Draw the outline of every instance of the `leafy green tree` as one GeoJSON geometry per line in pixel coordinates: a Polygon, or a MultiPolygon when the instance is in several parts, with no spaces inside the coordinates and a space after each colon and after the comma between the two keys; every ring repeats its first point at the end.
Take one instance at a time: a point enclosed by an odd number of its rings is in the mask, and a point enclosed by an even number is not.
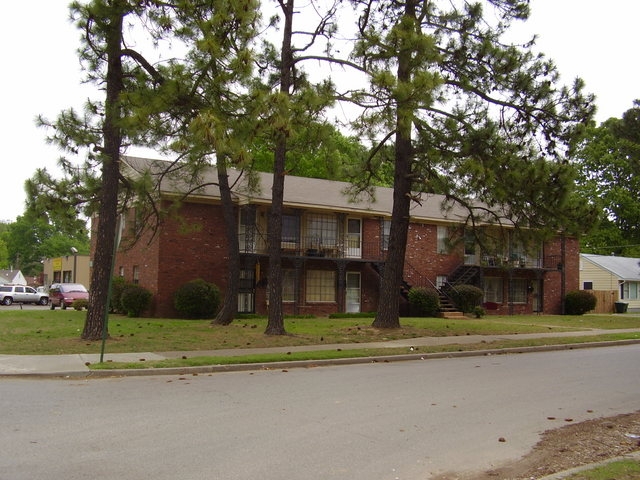
{"type": "Polygon", "coordinates": [[[363,137],[368,135],[373,145],[372,153],[383,151],[383,146],[393,143],[394,197],[388,255],[382,276],[378,312],[373,326],[384,328],[400,327],[398,290],[402,279],[411,202],[418,199],[412,192],[441,193],[468,209],[471,228],[480,221],[500,224],[506,222],[544,231],[559,229],[577,230],[588,213],[571,190],[576,171],[565,161],[568,147],[593,113],[592,97],[582,95],[582,82],[577,79],[572,87],[558,87],[558,73],[552,62],[533,52],[533,42],[520,46],[505,43],[504,34],[514,21],[527,19],[530,2],[522,0],[489,0],[482,2],[423,2],[416,0],[374,2],[352,0],[359,13],[358,38],[352,56],[368,75],[370,87],[354,99],[365,109],[356,123],[363,137]]]}
{"type": "Polygon", "coordinates": [[[578,180],[579,189],[583,196],[598,205],[602,214],[598,228],[586,235],[582,243],[584,252],[603,254],[614,254],[633,257],[640,256],[640,101],[635,101],[634,107],[625,112],[621,119],[610,118],[599,126],[591,125],[580,143],[574,158],[580,172],[578,180]]]}
{"type": "Polygon", "coordinates": [[[38,215],[28,210],[21,216],[17,217],[16,221],[9,224],[6,231],[1,235],[7,252],[7,260],[14,268],[19,269],[26,275],[35,276],[42,272],[41,259],[70,254],[71,247],[75,248],[82,254],[89,254],[89,240],[87,228],[81,219],[71,224],[65,219],[58,221],[55,217],[44,214],[38,215]]]}
{"type": "Polygon", "coordinates": [[[6,243],[2,237],[2,234],[0,234],[0,268],[3,269],[8,269],[10,265],[9,264],[9,255],[8,248],[6,243]]]}
{"type": "MultiPolygon", "coordinates": [[[[304,177],[345,181],[355,175],[366,156],[368,150],[354,137],[348,137],[341,133],[335,126],[328,124],[309,125],[300,133],[301,139],[300,146],[287,162],[287,174],[304,177]]],[[[251,149],[253,158],[253,168],[258,171],[273,172],[273,150],[267,143],[255,144],[251,149]]]]}

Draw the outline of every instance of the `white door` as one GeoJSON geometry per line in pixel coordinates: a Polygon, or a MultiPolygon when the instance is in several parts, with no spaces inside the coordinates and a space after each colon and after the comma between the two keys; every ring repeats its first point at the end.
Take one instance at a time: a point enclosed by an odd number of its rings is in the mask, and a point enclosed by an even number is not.
{"type": "Polygon", "coordinates": [[[360,312],[361,304],[361,289],[360,282],[361,278],[359,272],[346,272],[346,313],[356,313],[360,312]]]}
{"type": "Polygon", "coordinates": [[[357,218],[347,218],[346,257],[355,258],[361,258],[361,239],[362,235],[361,228],[361,219],[357,218]]]}

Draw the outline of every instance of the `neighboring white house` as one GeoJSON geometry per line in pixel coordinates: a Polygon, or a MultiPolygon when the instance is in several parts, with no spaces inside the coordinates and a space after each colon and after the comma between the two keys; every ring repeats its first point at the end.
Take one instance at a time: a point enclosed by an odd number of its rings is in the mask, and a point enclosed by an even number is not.
{"type": "Polygon", "coordinates": [[[580,275],[580,288],[586,290],[614,290],[618,292],[620,301],[628,303],[628,311],[640,311],[640,258],[621,257],[589,254],[581,254],[580,275]]]}
{"type": "Polygon", "coordinates": [[[8,284],[23,285],[27,285],[27,282],[24,276],[20,270],[0,270],[0,284],[8,284]]]}

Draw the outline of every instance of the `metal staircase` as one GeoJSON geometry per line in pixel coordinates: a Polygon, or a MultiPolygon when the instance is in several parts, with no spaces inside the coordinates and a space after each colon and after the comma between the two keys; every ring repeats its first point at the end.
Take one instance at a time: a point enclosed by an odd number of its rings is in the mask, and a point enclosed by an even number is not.
{"type": "MultiPolygon", "coordinates": [[[[403,278],[400,293],[403,299],[408,303],[408,292],[413,287],[421,287],[435,290],[439,296],[440,304],[440,312],[439,316],[443,318],[466,318],[463,312],[458,311],[448,293],[449,290],[455,287],[450,283],[444,288],[439,288],[411,264],[405,261],[405,269],[411,273],[412,283],[403,278]]],[[[478,272],[467,272],[458,267],[454,273],[457,284],[461,284],[475,277],[478,272]]],[[[377,265],[372,264],[373,269],[380,275],[381,273],[377,265]]]]}

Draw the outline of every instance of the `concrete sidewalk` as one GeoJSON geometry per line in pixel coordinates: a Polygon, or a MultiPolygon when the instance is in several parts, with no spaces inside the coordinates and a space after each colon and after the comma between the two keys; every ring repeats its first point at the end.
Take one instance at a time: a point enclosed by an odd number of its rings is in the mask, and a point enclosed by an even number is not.
{"type": "MultiPolygon", "coordinates": [[[[475,335],[444,337],[426,337],[369,343],[329,344],[264,348],[229,349],[205,351],[192,351],[117,353],[105,353],[103,360],[107,362],[125,362],[134,363],[186,357],[217,356],[224,357],[256,354],[316,351],[397,348],[407,348],[406,354],[382,357],[385,361],[477,355],[485,355],[491,353],[510,353],[619,345],[640,343],[640,328],[611,330],[595,329],[573,332],[565,332],[501,335],[475,335]],[[502,349],[492,349],[491,344],[496,341],[589,336],[617,333],[635,333],[639,334],[638,339],[532,347],[522,347],[502,349]],[[436,354],[415,353],[416,348],[443,345],[461,345],[461,351],[436,354]],[[486,343],[488,349],[468,351],[464,351],[464,345],[486,343]]],[[[369,363],[379,359],[373,358],[364,358],[340,359],[321,361],[300,361],[229,365],[214,365],[199,367],[187,367],[160,369],[147,368],[124,370],[90,370],[88,365],[99,363],[100,353],[91,354],[41,355],[0,355],[0,377],[38,376],[47,377],[96,377],[134,375],[148,375],[243,370],[254,370],[266,368],[278,368],[314,365],[331,365],[355,363],[369,363]]]]}

